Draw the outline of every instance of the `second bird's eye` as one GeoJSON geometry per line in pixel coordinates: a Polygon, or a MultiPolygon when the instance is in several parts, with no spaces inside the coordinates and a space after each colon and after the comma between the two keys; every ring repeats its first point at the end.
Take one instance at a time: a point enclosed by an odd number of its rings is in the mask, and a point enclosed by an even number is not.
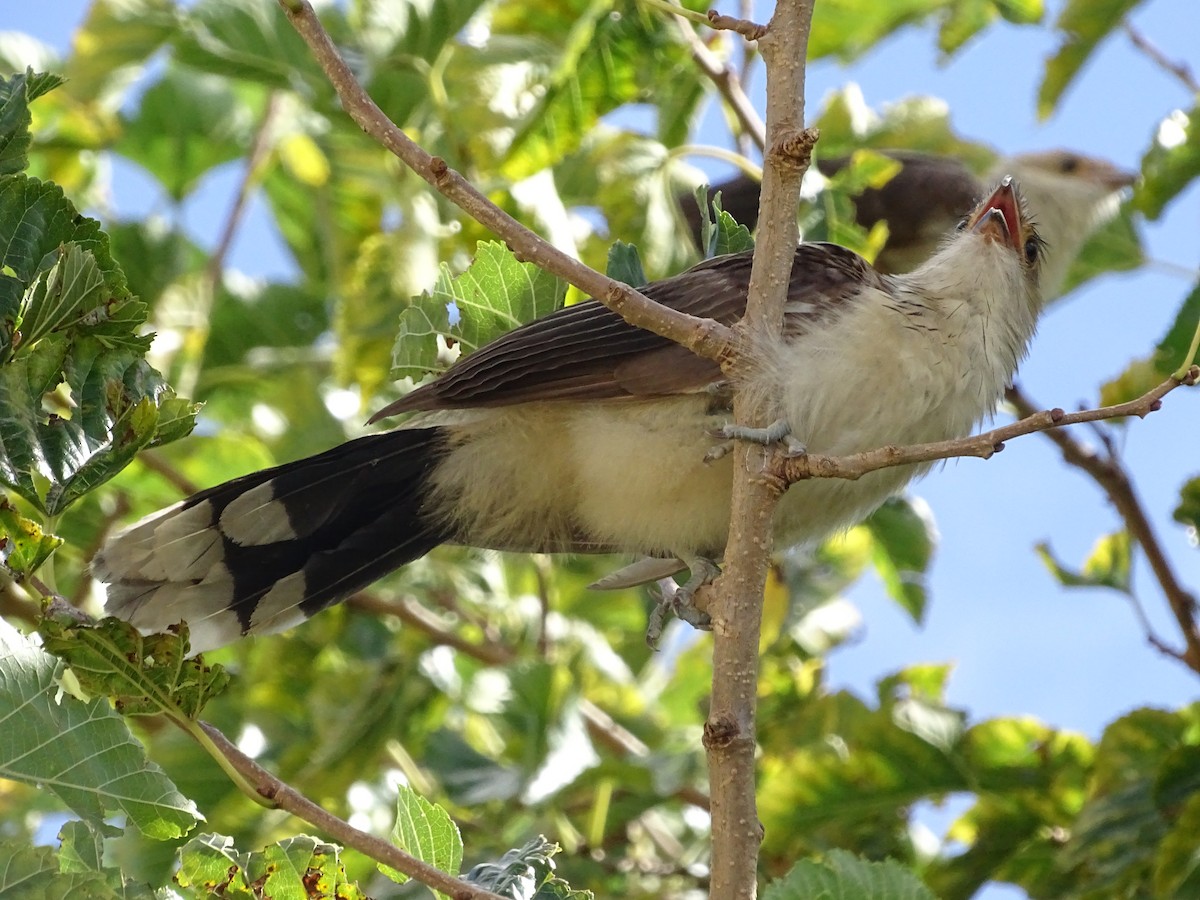
{"type": "Polygon", "coordinates": [[[1024,251],[1026,262],[1031,265],[1037,260],[1040,252],[1040,241],[1035,237],[1031,237],[1026,242],[1024,246],[1024,251]]]}

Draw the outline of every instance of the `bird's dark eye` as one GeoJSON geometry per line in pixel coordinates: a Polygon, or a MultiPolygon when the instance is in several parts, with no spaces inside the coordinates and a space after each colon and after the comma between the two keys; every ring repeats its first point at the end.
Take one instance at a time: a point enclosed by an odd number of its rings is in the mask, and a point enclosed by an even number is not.
{"type": "Polygon", "coordinates": [[[964,216],[960,218],[956,226],[956,231],[962,231],[966,229],[970,216],[964,216]]]}
{"type": "Polygon", "coordinates": [[[1041,242],[1035,237],[1031,237],[1025,242],[1024,251],[1026,261],[1028,265],[1033,265],[1039,257],[1041,250],[1041,242]]]}
{"type": "Polygon", "coordinates": [[[1078,158],[1073,156],[1065,156],[1060,162],[1060,172],[1067,174],[1075,172],[1078,169],[1080,162],[1078,158]]]}

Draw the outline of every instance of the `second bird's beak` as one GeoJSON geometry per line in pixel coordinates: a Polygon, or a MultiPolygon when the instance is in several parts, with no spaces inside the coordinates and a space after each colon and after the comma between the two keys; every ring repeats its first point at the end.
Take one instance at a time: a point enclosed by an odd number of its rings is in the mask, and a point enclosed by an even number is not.
{"type": "Polygon", "coordinates": [[[966,224],[968,230],[981,235],[988,239],[1003,242],[1020,252],[1023,244],[1020,209],[1011,176],[1006,176],[991,196],[977,206],[966,224]]]}

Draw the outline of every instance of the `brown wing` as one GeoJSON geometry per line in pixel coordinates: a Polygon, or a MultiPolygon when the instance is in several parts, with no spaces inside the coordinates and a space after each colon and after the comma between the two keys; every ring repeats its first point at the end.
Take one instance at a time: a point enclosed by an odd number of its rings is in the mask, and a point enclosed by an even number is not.
{"type": "MultiPolygon", "coordinates": [[[[657,396],[699,391],[723,379],[719,367],[664,338],[631,325],[597,302],[589,299],[517,328],[459,361],[438,379],[421,387],[381,410],[372,421],[400,412],[504,406],[533,401],[572,399],[591,400],[657,396]]],[[[882,278],[854,252],[833,244],[809,243],[797,247],[789,288],[785,330],[798,333],[859,291],[864,283],[882,284],[882,278]]],[[[692,315],[731,324],[743,316],[753,254],[746,252],[710,259],[678,275],[646,285],[641,291],[657,302],[692,315]]]]}

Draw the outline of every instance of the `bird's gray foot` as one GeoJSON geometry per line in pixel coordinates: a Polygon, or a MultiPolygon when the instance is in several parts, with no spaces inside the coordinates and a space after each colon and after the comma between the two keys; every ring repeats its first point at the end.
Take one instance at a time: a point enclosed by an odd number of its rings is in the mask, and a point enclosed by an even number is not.
{"type": "Polygon", "coordinates": [[[648,620],[646,639],[649,646],[656,647],[661,637],[668,619],[674,616],[700,630],[712,630],[711,617],[694,605],[695,594],[700,588],[713,582],[720,573],[719,565],[703,556],[686,559],[689,571],[689,579],[681,586],[675,586],[673,581],[666,579],[660,582],[661,595],[648,620]]]}
{"type": "Polygon", "coordinates": [[[728,423],[716,430],[716,436],[725,439],[722,443],[715,445],[705,453],[704,462],[709,463],[721,458],[731,452],[734,440],[744,440],[763,445],[781,444],[784,452],[788,456],[799,456],[807,452],[804,444],[792,434],[791,425],[786,419],[779,419],[764,427],[744,426],[728,423]]]}

